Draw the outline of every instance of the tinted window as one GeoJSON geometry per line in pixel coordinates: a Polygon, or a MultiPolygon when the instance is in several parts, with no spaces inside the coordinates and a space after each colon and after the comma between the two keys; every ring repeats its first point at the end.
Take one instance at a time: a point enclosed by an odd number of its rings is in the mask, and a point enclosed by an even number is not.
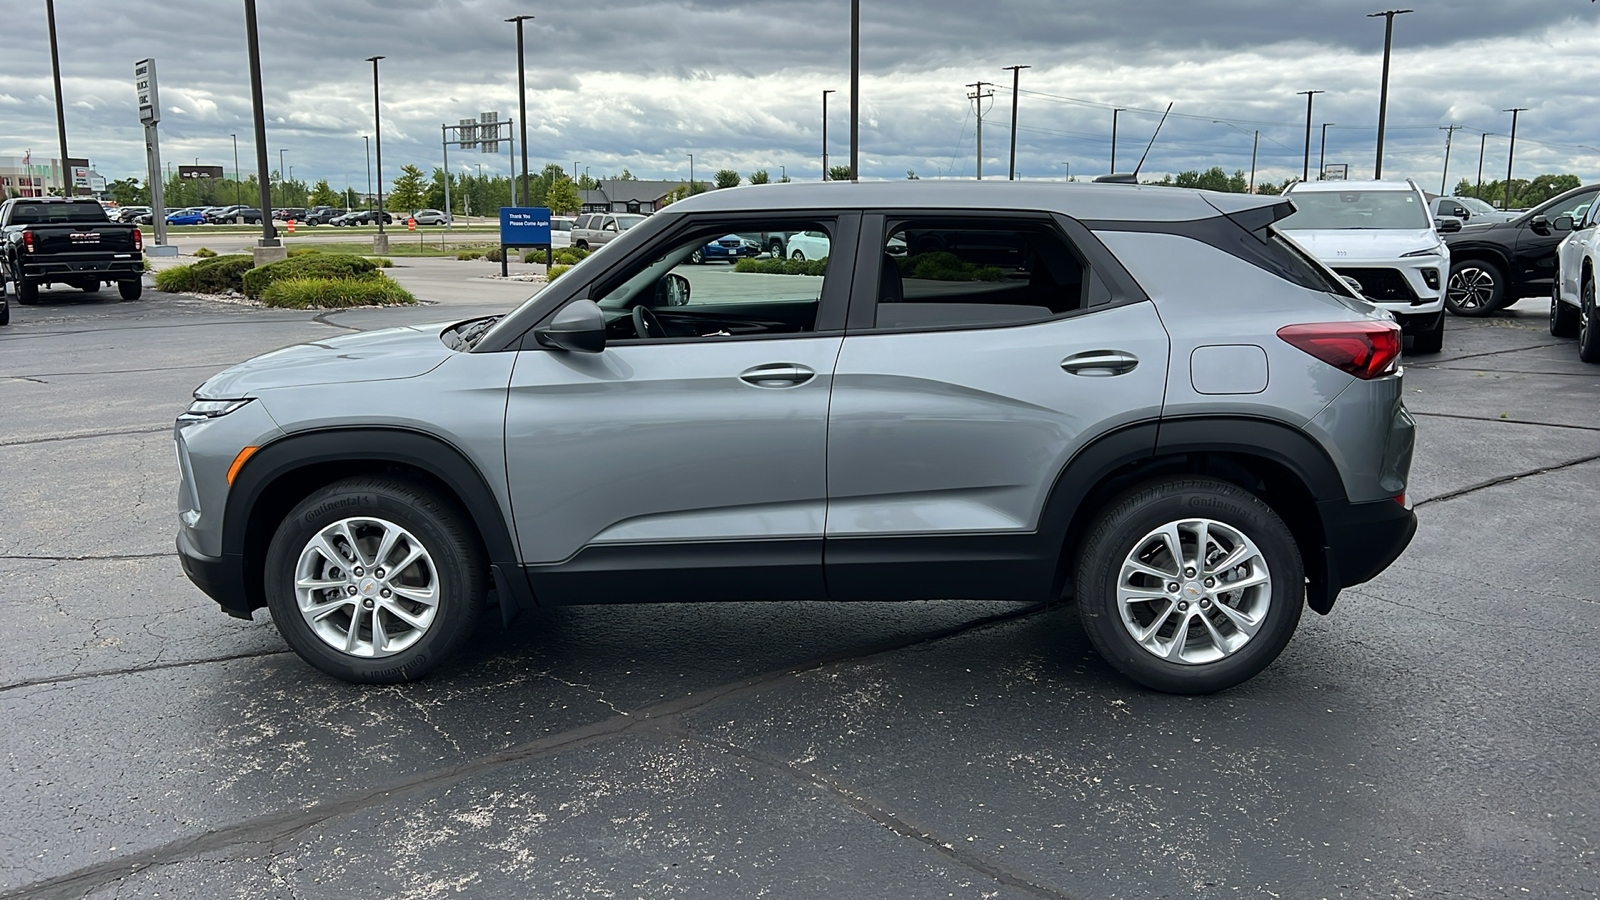
{"type": "Polygon", "coordinates": [[[1423,229],[1431,227],[1431,220],[1417,193],[1409,190],[1367,190],[1363,191],[1314,191],[1292,192],[1291,197],[1297,210],[1294,214],[1280,221],[1277,226],[1283,230],[1360,229],[1423,229]]]}
{"type": "Polygon", "coordinates": [[[1562,215],[1572,215],[1575,220],[1581,218],[1595,198],[1598,191],[1585,191],[1561,201],[1550,205],[1543,213],[1550,222],[1562,215]]]}
{"type": "Polygon", "coordinates": [[[77,222],[104,222],[109,221],[104,210],[96,201],[78,201],[55,203],[20,203],[15,206],[10,218],[11,224],[31,224],[77,222]]]}
{"type": "Polygon", "coordinates": [[[885,239],[875,324],[880,328],[935,327],[981,327],[1037,321],[1084,307],[1087,270],[1078,256],[1054,227],[1046,223],[990,222],[932,217],[890,222],[885,239]]]}

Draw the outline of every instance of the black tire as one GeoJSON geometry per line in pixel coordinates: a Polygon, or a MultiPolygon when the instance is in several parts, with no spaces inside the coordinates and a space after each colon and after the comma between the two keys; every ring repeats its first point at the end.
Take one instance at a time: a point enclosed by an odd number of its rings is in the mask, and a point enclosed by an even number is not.
{"type": "Polygon", "coordinates": [[[587,252],[589,249],[589,245],[585,240],[580,240],[576,242],[575,247],[580,250],[587,252]]]}
{"type": "Polygon", "coordinates": [[[1578,343],[1580,360],[1587,363],[1600,363],[1600,306],[1597,306],[1595,280],[1592,274],[1584,280],[1581,292],[1582,306],[1579,319],[1578,343]]]}
{"type": "Polygon", "coordinates": [[[117,282],[119,297],[124,301],[131,301],[138,300],[142,294],[142,280],[138,279],[126,280],[117,282]]]}
{"type": "MultiPolygon", "coordinates": [[[[1098,652],[1127,677],[1151,689],[1180,694],[1210,693],[1233,687],[1255,676],[1280,655],[1299,622],[1305,594],[1303,568],[1299,550],[1288,527],[1264,501],[1234,484],[1206,478],[1185,477],[1157,481],[1135,488],[1109,505],[1090,529],[1076,568],[1076,596],[1082,624],[1098,652]],[[1256,632],[1238,647],[1214,660],[1179,662],[1162,659],[1139,643],[1123,620],[1118,594],[1126,560],[1148,542],[1150,534],[1163,525],[1203,518],[1233,530],[1255,545],[1271,580],[1247,598],[1239,590],[1227,605],[1232,609],[1257,610],[1256,632]]],[[[1204,586],[1205,573],[1187,571],[1176,581],[1159,584],[1163,597],[1148,604],[1130,604],[1130,615],[1150,615],[1151,634],[1157,638],[1174,611],[1183,616],[1185,642],[1179,653],[1198,640],[1220,651],[1201,617],[1217,622],[1225,639],[1242,635],[1216,607],[1221,605],[1204,586]],[[1201,612],[1201,599],[1189,606],[1188,594],[1204,598],[1210,612],[1201,612]],[[1157,621],[1159,600],[1167,600],[1166,615],[1157,621]]],[[[1220,531],[1213,535],[1217,551],[1223,551],[1226,538],[1220,531]]],[[[1169,646],[1176,642],[1179,629],[1173,629],[1169,646]]],[[[1151,557],[1152,567],[1170,568],[1151,557]]]]}
{"type": "Polygon", "coordinates": [[[1552,336],[1569,338],[1577,336],[1579,329],[1580,309],[1561,301],[1559,296],[1560,280],[1558,276],[1552,291],[1551,306],[1549,316],[1549,332],[1552,336]]]}
{"type": "Polygon", "coordinates": [[[18,303],[22,305],[32,305],[37,302],[38,294],[38,284],[20,276],[16,282],[18,303]]]}
{"type": "Polygon", "coordinates": [[[691,252],[688,260],[690,264],[699,265],[704,263],[703,251],[698,248],[691,252]]]}
{"type": "Polygon", "coordinates": [[[781,241],[773,240],[768,248],[771,258],[776,259],[781,259],[784,255],[784,246],[781,241]]]}
{"type": "Polygon", "coordinates": [[[805,261],[805,257],[802,251],[797,249],[792,253],[790,258],[795,261],[805,261]]]}
{"type": "Polygon", "coordinates": [[[1506,289],[1504,272],[1497,264],[1484,260],[1466,259],[1452,264],[1446,288],[1445,307],[1454,315],[1472,318],[1485,317],[1506,305],[1506,289]]]}
{"type": "Polygon", "coordinates": [[[10,324],[11,314],[9,303],[4,297],[3,292],[0,292],[0,326],[5,326],[10,324]]]}
{"type": "MultiPolygon", "coordinates": [[[[354,683],[395,683],[418,680],[446,660],[475,629],[488,588],[488,571],[481,543],[467,516],[457,504],[411,482],[385,477],[356,477],[338,481],[313,493],[294,507],[279,526],[269,546],[265,566],[266,598],[275,624],[290,647],[307,662],[329,675],[354,683]],[[398,627],[400,639],[413,641],[398,653],[370,658],[335,648],[316,633],[301,612],[295,584],[303,551],[319,532],[342,521],[356,518],[380,519],[413,534],[431,561],[431,569],[419,561],[393,577],[406,577],[420,567],[437,585],[437,600],[432,619],[418,638],[392,613],[385,613],[386,630],[398,627]]],[[[363,600],[368,635],[372,634],[371,620],[388,600],[363,600]]],[[[353,616],[341,610],[326,617],[334,629],[347,626],[353,616]]],[[[358,570],[330,576],[331,566],[321,569],[321,578],[337,578],[358,570]]],[[[363,583],[371,581],[376,570],[354,580],[363,583]]],[[[372,554],[376,548],[367,545],[364,553],[372,554]]]]}
{"type": "Polygon", "coordinates": [[[1442,309],[1436,316],[1433,324],[1429,327],[1416,333],[1413,337],[1411,352],[1415,354],[1435,354],[1441,352],[1444,333],[1444,325],[1445,315],[1442,309]]]}

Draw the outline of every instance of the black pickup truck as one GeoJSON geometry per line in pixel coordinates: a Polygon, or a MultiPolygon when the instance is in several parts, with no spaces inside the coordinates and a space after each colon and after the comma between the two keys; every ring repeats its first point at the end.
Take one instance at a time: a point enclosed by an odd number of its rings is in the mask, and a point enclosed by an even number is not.
{"type": "MultiPolygon", "coordinates": [[[[116,282],[122,300],[136,300],[141,294],[144,267],[142,237],[135,224],[112,223],[98,201],[61,198],[13,198],[0,204],[0,297],[8,284],[15,290],[18,302],[27,305],[35,302],[40,287],[60,283],[91,293],[99,290],[103,283],[116,282]]],[[[0,325],[9,320],[9,307],[0,305],[0,325]]]]}

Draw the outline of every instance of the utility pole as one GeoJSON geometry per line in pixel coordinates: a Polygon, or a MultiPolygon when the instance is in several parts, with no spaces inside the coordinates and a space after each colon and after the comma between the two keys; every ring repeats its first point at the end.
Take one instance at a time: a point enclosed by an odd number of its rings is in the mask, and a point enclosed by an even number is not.
{"type": "Polygon", "coordinates": [[[1121,111],[1126,111],[1122,108],[1113,108],[1113,126],[1111,140],[1111,165],[1110,172],[1115,175],[1116,169],[1115,162],[1116,158],[1118,123],[1118,117],[1121,111]]]}
{"type": "Polygon", "coordinates": [[[1441,127],[1441,130],[1447,130],[1447,140],[1444,161],[1443,173],[1441,177],[1441,185],[1440,196],[1446,195],[1446,190],[1453,132],[1460,127],[1453,124],[1447,127],[1441,127]]]}
{"type": "Polygon", "coordinates": [[[987,93],[984,92],[985,87],[992,87],[992,83],[980,81],[966,86],[974,89],[972,93],[968,93],[967,98],[975,101],[977,116],[976,144],[977,160],[976,179],[982,181],[982,167],[983,159],[982,138],[983,100],[994,97],[992,90],[987,93]]]}
{"type": "Polygon", "coordinates": [[[859,82],[860,56],[860,0],[851,0],[851,117],[850,128],[851,144],[850,159],[851,181],[859,181],[859,123],[860,119],[859,104],[860,95],[859,82]]]}
{"type": "Polygon", "coordinates": [[[822,180],[826,182],[829,178],[827,127],[828,123],[827,107],[829,94],[837,91],[825,88],[822,92],[822,180]]]}
{"type": "Polygon", "coordinates": [[[230,135],[233,141],[233,151],[235,166],[236,198],[236,205],[242,206],[242,187],[240,180],[237,139],[236,132],[230,135]]]}
{"type": "Polygon", "coordinates": [[[1325,164],[1326,135],[1328,127],[1335,123],[1323,123],[1321,126],[1321,143],[1319,151],[1319,181],[1324,180],[1326,171],[1325,164]]]}
{"type": "Polygon", "coordinates": [[[686,156],[688,156],[690,168],[690,175],[689,182],[691,191],[694,183],[694,155],[690,153],[686,156]]]}
{"type": "Polygon", "coordinates": [[[1010,162],[1008,174],[1008,180],[1015,180],[1016,170],[1015,162],[1016,152],[1017,109],[1018,103],[1020,70],[1032,67],[1027,65],[1017,65],[1002,68],[1013,72],[1013,83],[1011,128],[1010,141],[1010,162]]]}
{"type": "Polygon", "coordinates": [[[67,140],[64,119],[64,106],[61,83],[57,37],[54,10],[54,0],[46,0],[48,27],[51,55],[58,131],[60,176],[62,190],[61,197],[75,196],[75,186],[72,182],[69,170],[67,140]]]}
{"type": "Polygon", "coordinates": [[[1511,112],[1513,116],[1508,155],[1507,172],[1505,187],[1505,198],[1503,209],[1510,210],[1512,167],[1514,159],[1516,132],[1518,116],[1521,111],[1526,111],[1527,108],[1511,108],[1502,112],[1511,112]]]}
{"type": "Polygon", "coordinates": [[[378,228],[378,233],[374,240],[374,253],[385,253],[388,249],[388,241],[384,229],[384,209],[382,183],[381,154],[381,115],[378,62],[387,57],[376,55],[365,60],[372,63],[373,69],[374,99],[374,137],[377,178],[377,207],[375,216],[378,228]]]}
{"type": "Polygon", "coordinates": [[[254,253],[255,261],[258,265],[284,258],[284,252],[270,213],[271,205],[268,152],[266,140],[264,106],[255,0],[245,0],[248,54],[251,79],[253,119],[256,149],[259,198],[262,214],[261,218],[262,236],[254,253]]]}
{"type": "Polygon", "coordinates": [[[372,184],[372,165],[370,139],[369,135],[363,135],[367,172],[367,208],[371,210],[372,184]]]}
{"type": "Polygon", "coordinates": [[[1414,12],[1410,9],[1393,9],[1367,15],[1369,18],[1382,17],[1386,18],[1386,26],[1380,97],[1380,104],[1378,124],[1376,158],[1374,179],[1381,179],[1386,118],[1386,113],[1390,66],[1394,17],[1398,15],[1414,12]]]}
{"type": "Polygon", "coordinates": [[[1062,161],[1061,163],[1065,168],[1064,181],[1070,182],[1070,161],[1062,161]]]}
{"type": "MultiPolygon", "coordinates": [[[[287,171],[284,160],[285,149],[280,147],[279,190],[279,206],[287,206],[287,171]]],[[[264,215],[270,215],[270,210],[264,210],[264,215]]]]}
{"type": "Polygon", "coordinates": [[[519,110],[522,148],[521,153],[522,172],[521,177],[521,198],[523,207],[528,204],[530,195],[529,186],[526,94],[525,83],[525,65],[523,21],[535,17],[531,15],[519,15],[504,20],[516,23],[517,39],[519,99],[519,110]]]}
{"type": "Polygon", "coordinates": [[[1249,187],[1248,189],[1249,193],[1254,194],[1254,184],[1256,175],[1257,161],[1257,154],[1259,142],[1259,130],[1255,130],[1253,137],[1251,170],[1249,187]]]}
{"type": "Polygon", "coordinates": [[[1307,110],[1305,134],[1305,150],[1302,181],[1309,181],[1309,150],[1312,122],[1312,106],[1315,95],[1324,92],[1320,90],[1309,90],[1296,93],[1307,96],[1307,110]]]}
{"type": "Polygon", "coordinates": [[[1480,138],[1480,157],[1478,167],[1477,181],[1474,196],[1479,199],[1482,199],[1482,180],[1483,168],[1486,139],[1492,133],[1483,132],[1480,138]]]}

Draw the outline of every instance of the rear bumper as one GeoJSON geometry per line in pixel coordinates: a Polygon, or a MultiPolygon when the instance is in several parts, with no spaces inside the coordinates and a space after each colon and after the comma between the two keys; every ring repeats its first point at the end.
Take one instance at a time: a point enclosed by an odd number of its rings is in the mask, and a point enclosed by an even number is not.
{"type": "Polygon", "coordinates": [[[1364,583],[1382,572],[1404,552],[1416,532],[1417,522],[1414,511],[1407,505],[1388,499],[1373,502],[1353,503],[1343,500],[1324,501],[1317,504],[1324,528],[1329,581],[1341,589],[1364,583]]]}
{"type": "Polygon", "coordinates": [[[223,611],[234,617],[250,619],[253,613],[244,588],[242,557],[224,554],[220,557],[206,556],[191,544],[185,531],[180,530],[176,542],[179,559],[185,575],[198,587],[221,606],[223,611]]]}
{"type": "Polygon", "coordinates": [[[62,279],[94,275],[110,280],[134,279],[143,275],[143,260],[141,255],[135,254],[132,258],[107,260],[52,260],[48,258],[25,259],[21,265],[23,277],[32,280],[43,280],[62,279]]]}

